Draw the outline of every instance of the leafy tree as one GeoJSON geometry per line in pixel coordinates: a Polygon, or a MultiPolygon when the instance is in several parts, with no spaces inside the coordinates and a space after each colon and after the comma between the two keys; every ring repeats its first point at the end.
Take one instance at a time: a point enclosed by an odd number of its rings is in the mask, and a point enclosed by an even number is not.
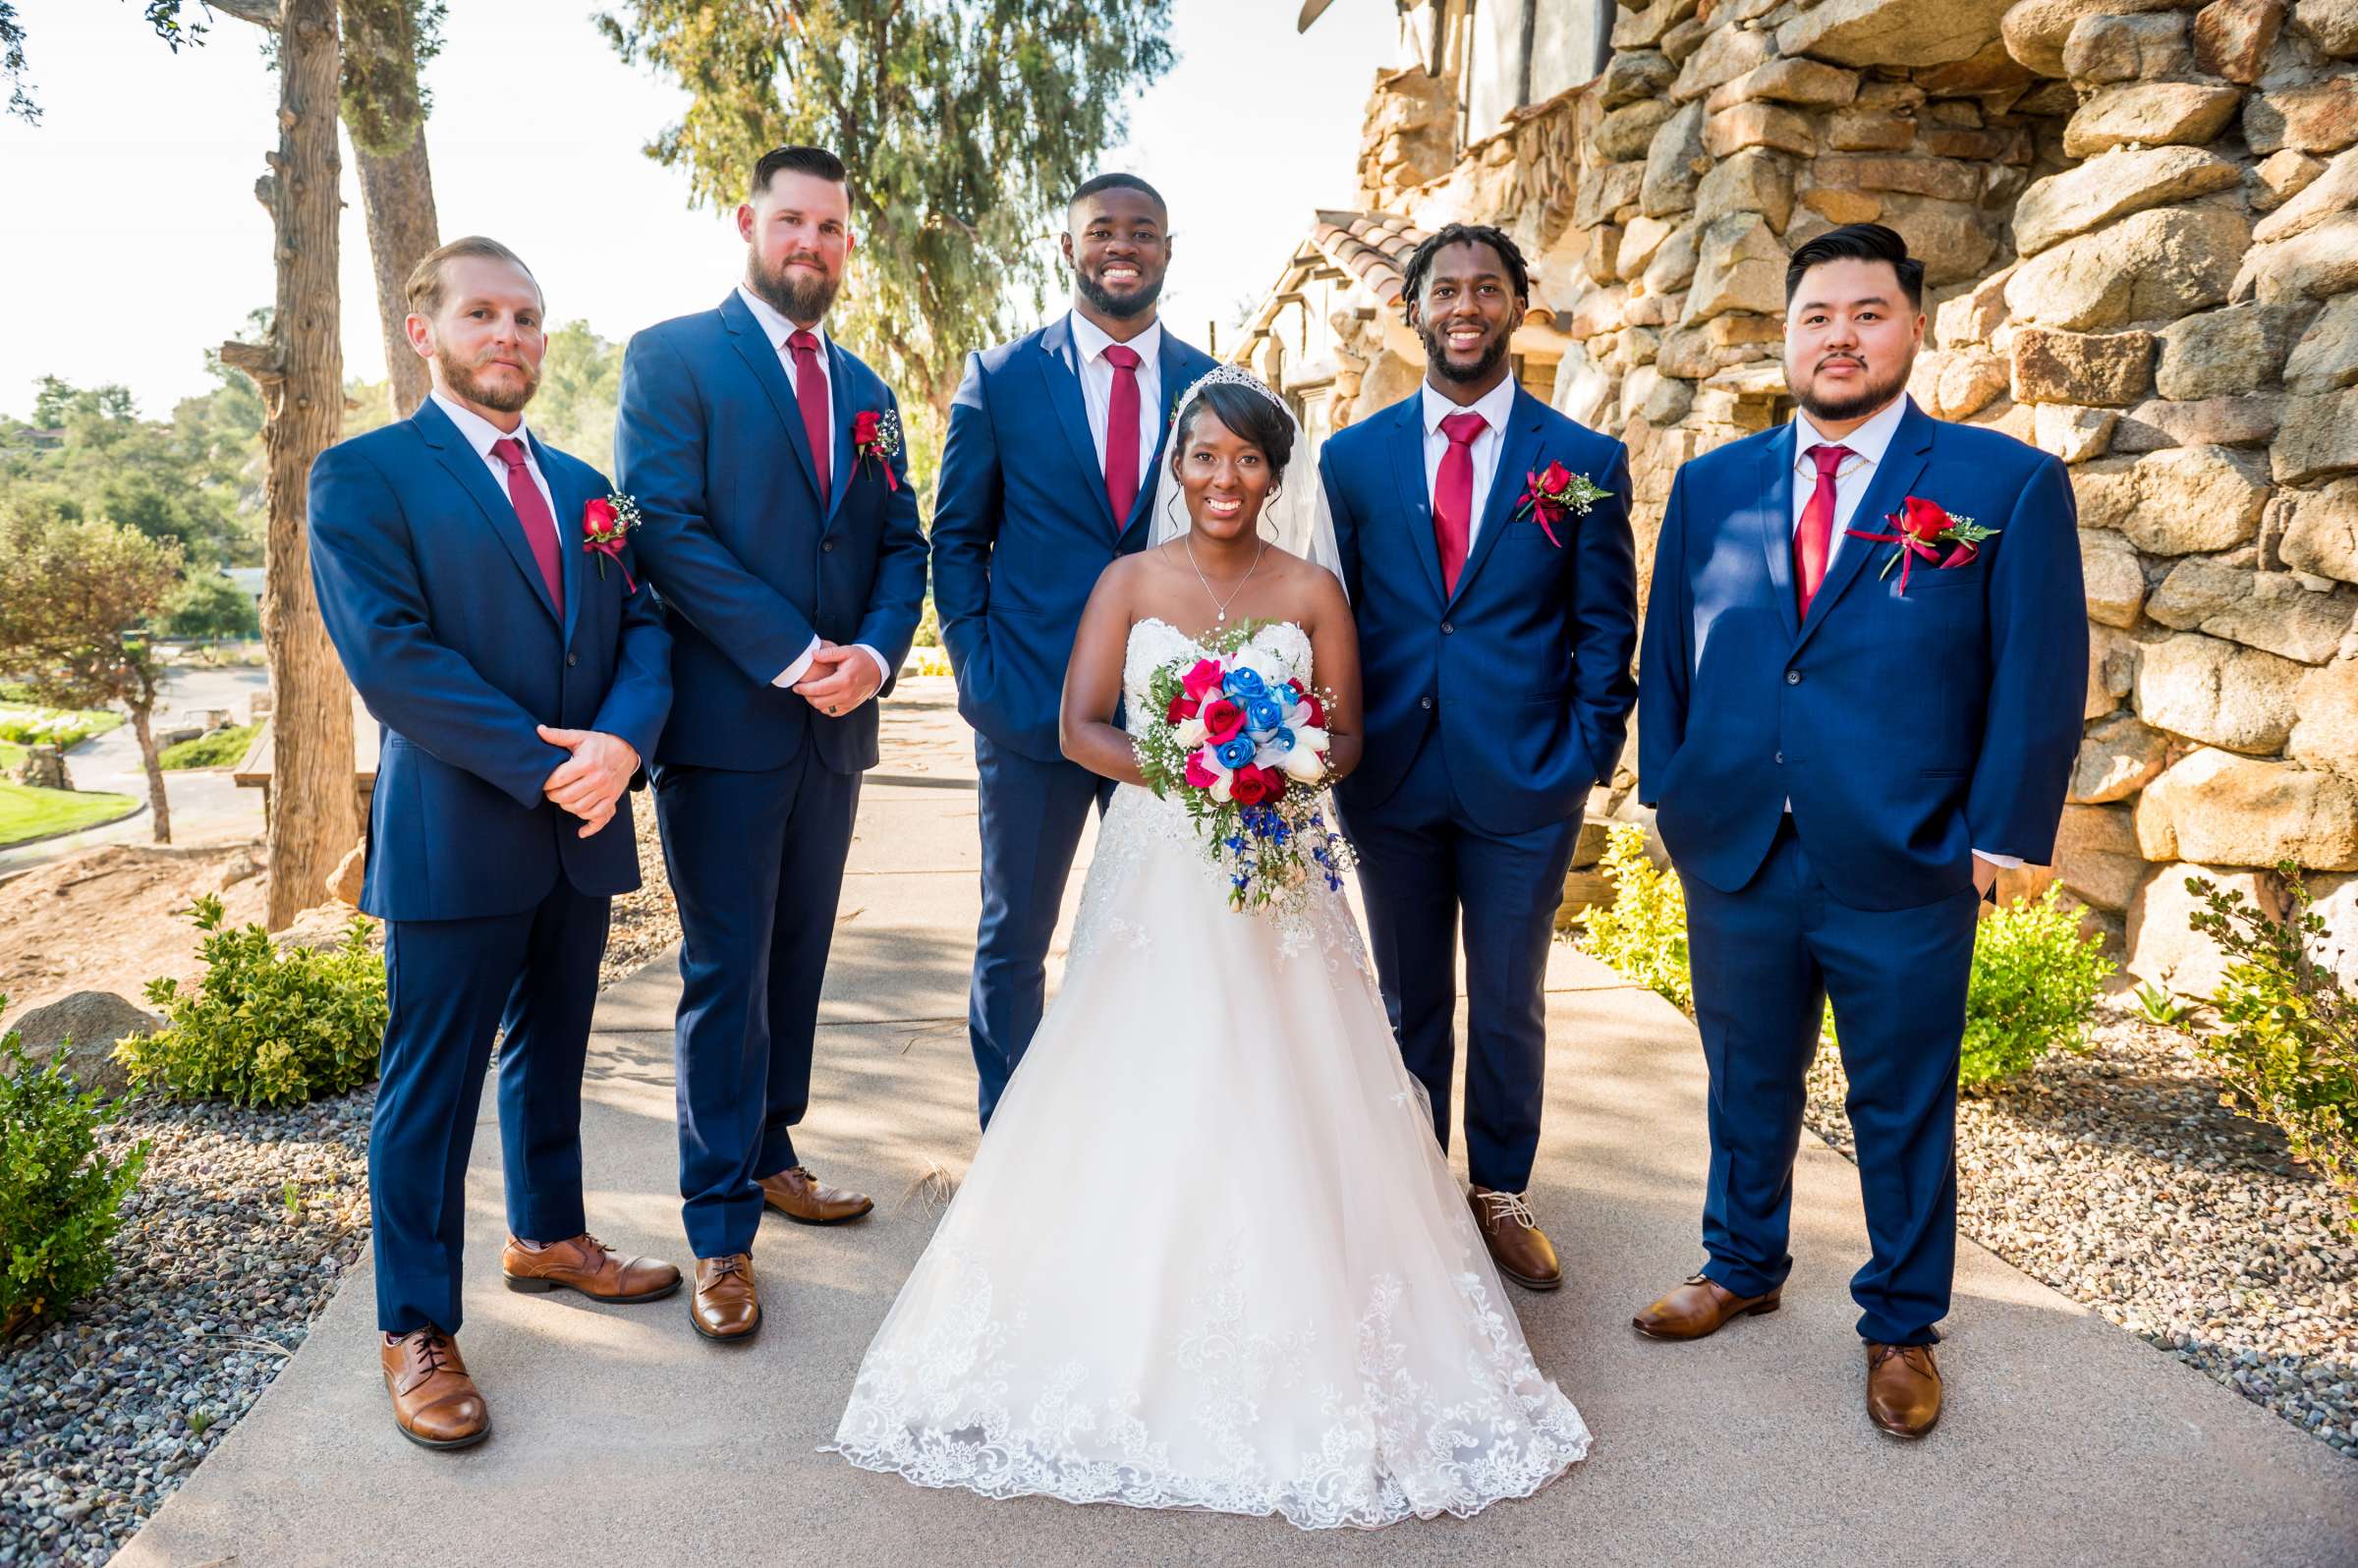
{"type": "Polygon", "coordinates": [[[1036,306],[1044,301],[1047,272],[1035,242],[1061,223],[1063,202],[1124,132],[1128,98],[1170,67],[1170,0],[796,0],[790,4],[713,6],[702,0],[633,0],[599,16],[598,26],[626,62],[649,64],[679,80],[692,97],[682,122],[662,131],[646,150],[660,163],[689,171],[694,200],[725,212],[740,202],[759,154],[788,141],[829,145],[850,164],[853,222],[861,242],[838,319],[844,338],[872,359],[904,395],[945,417],[969,348],[1009,334],[1013,292],[1027,286],[1036,306]]]}
{"type": "Polygon", "coordinates": [[[0,515],[0,656],[19,669],[36,701],[64,708],[96,708],[120,700],[129,711],[148,780],[154,842],[170,844],[169,807],[151,720],[165,673],[144,629],[182,583],[182,554],[178,545],[106,521],[74,519],[36,505],[16,503],[0,515]]]}
{"type": "Polygon", "coordinates": [[[113,385],[83,389],[50,375],[41,381],[34,403],[33,427],[43,433],[37,442],[27,428],[0,421],[0,494],[33,498],[70,518],[103,518],[178,543],[189,557],[206,562],[254,560],[251,529],[239,515],[238,470],[252,461],[252,449],[235,453],[234,444],[213,439],[220,432],[139,419],[128,389],[113,385]]]}
{"type": "Polygon", "coordinates": [[[169,636],[209,641],[259,638],[260,632],[258,613],[252,595],[220,573],[200,570],[190,574],[164,606],[163,630],[169,636]]]}

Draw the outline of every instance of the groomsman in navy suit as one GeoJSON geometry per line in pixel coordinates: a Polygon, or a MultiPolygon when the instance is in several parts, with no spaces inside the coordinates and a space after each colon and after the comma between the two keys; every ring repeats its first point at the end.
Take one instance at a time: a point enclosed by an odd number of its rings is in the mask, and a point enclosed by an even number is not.
{"type": "Polygon", "coordinates": [[[638,553],[671,619],[677,699],[653,765],[657,817],[684,931],[676,1050],[685,1227],[699,1264],[690,1319],[709,1339],[743,1342],[761,1322],[749,1253],[765,1204],[804,1224],[835,1224],[867,1214],[870,1200],[818,1182],[797,1156],[791,1132],[807,1112],[815,1020],[864,771],[878,762],[876,698],[890,690],[922,615],[926,549],[907,473],[894,395],[867,365],[828,337],[823,324],[854,248],[845,166],[825,149],[788,145],[761,157],[736,219],[748,247],[745,279],[717,308],[642,331],[626,350],[615,444],[623,481],[645,513],[638,553]]]}
{"type": "Polygon", "coordinates": [[[682,1278],[671,1264],[621,1257],[586,1232],[579,1127],[581,1083],[611,897],[640,886],[631,812],[619,805],[663,729],[670,703],[669,640],[625,541],[611,556],[587,553],[584,519],[611,488],[594,469],[537,440],[523,422],[545,349],[542,295],[523,261],[494,241],[469,237],[426,255],[408,281],[410,342],[428,363],[433,391],[413,417],[325,450],[309,475],[310,558],[319,609],[353,684],[383,728],[361,908],[383,921],[390,1008],[368,1152],[380,1359],[399,1429],[424,1447],[465,1448],[489,1434],[488,1412],[459,1354],[466,1170],[493,1036],[504,1027],[497,1089],[510,1237],[501,1261],[509,1288],[533,1293],[567,1287],[608,1303],[668,1297],[682,1278]]]}
{"type": "Polygon", "coordinates": [[[1151,186],[1134,176],[1108,173],[1088,181],[1073,196],[1061,248],[1074,279],[1071,312],[1033,334],[972,356],[951,412],[931,531],[933,595],[959,691],[960,711],[976,730],[983,902],[970,993],[970,1039],[978,1070],[980,1115],[984,1126],[1042,1016],[1045,958],[1088,810],[1109,800],[1113,784],[1064,758],[1058,742],[1058,703],[1082,610],[1100,573],[1115,557],[1143,549],[1151,533],[1149,512],[1174,399],[1215,363],[1163,329],[1155,310],[1171,252],[1167,207],[1151,186]]]}
{"type": "Polygon", "coordinates": [[[1441,1145],[1449,1143],[1458,937],[1467,956],[1469,1026],[1465,1126],[1472,1207],[1499,1272],[1534,1291],[1561,1284],[1559,1260],[1525,1201],[1541,1129],[1546,1038],[1543,987],[1554,919],[1588,792],[1615,768],[1634,697],[1635,575],[1625,450],[1519,389],[1511,373],[1509,340],[1529,309],[1528,267],[1514,241],[1496,228],[1451,224],[1424,241],[1405,265],[1405,312],[1424,343],[1429,373],[1417,393],[1330,437],[1319,462],[1360,635],[1366,704],[1364,760],[1335,791],[1358,859],[1382,995],[1407,1065],[1427,1089],[1441,1145]],[[1530,493],[1556,465],[1600,492],[1584,514],[1544,507],[1530,493]]]}
{"type": "Polygon", "coordinates": [[[1695,1005],[1711,1078],[1703,1271],[1637,1316],[1636,1328],[1656,1339],[1700,1339],[1737,1316],[1774,1311],[1789,1270],[1789,1213],[1808,1069],[1830,999],[1846,1075],[1872,1258],[1853,1277],[1872,1423],[1885,1433],[1918,1438],[1937,1422],[1943,1389],[1932,1347],[1950,1303],[1955,1234],[1954,1111],[1977,907],[2003,867],[2049,861],[2081,730],[2087,633],[2072,491],[2061,464],[2005,434],[1931,420],[1903,392],[1923,335],[1923,267],[1893,230],[1868,223],[1831,230],[1795,251],[1788,271],[1784,369],[1800,410],[1789,423],[1700,456],[1677,475],[1660,532],[1641,658],[1640,784],[1686,889],[1695,1005]]]}

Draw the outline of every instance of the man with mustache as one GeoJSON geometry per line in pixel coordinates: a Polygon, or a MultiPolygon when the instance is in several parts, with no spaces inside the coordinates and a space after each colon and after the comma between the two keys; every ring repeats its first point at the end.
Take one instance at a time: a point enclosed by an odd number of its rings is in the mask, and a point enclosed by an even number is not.
{"type": "Polygon", "coordinates": [[[820,147],[781,146],[758,160],[736,222],[747,247],[744,279],[715,308],[646,328],[626,349],[615,440],[622,479],[645,513],[637,547],[674,632],[675,708],[652,762],[657,815],[684,934],[675,1048],[685,1227],[698,1261],[690,1320],[707,1339],[743,1343],[761,1326],[750,1250],[765,1207],[803,1224],[839,1224],[870,1212],[869,1198],[820,1183],[800,1160],[791,1131],[807,1113],[815,1019],[864,771],[878,762],[876,698],[889,692],[916,632],[925,588],[926,554],[891,389],[823,328],[854,249],[845,165],[820,147]]]}
{"type": "Polygon", "coordinates": [[[1366,697],[1364,760],[1335,791],[1357,857],[1383,999],[1407,1066],[1426,1088],[1441,1146],[1449,1144],[1459,940],[1465,952],[1469,1024],[1464,1121],[1473,1213],[1499,1272],[1529,1290],[1555,1290],[1563,1278],[1555,1252],[1525,1200],[1541,1131],[1546,1042],[1543,986],[1555,914],[1590,788],[1613,773],[1635,693],[1629,667],[1637,631],[1627,461],[1621,443],[1560,415],[1515,384],[1510,341],[1529,309],[1528,269],[1516,242],[1495,227],[1450,224],[1423,241],[1404,267],[1406,320],[1424,342],[1428,374],[1416,393],[1333,435],[1320,466],[1359,629],[1366,697]],[[1578,478],[1595,491],[1584,511],[1537,495],[1578,478]]]}
{"type": "Polygon", "coordinates": [[[1933,1349],[1950,1301],[1955,1230],[1954,1113],[1977,908],[2002,866],[2049,860],[2078,743],[2088,648],[2072,489],[2058,461],[2000,433],[1929,419],[1903,393],[1923,335],[1923,266],[1890,228],[1867,223],[1837,228],[1803,245],[1789,260],[1784,368],[1799,409],[1791,422],[1697,457],[1677,474],[1659,537],[1641,658],[1640,784],[1686,889],[1696,1016],[1711,1076],[1703,1269],[1635,1317],[1641,1334],[1683,1342],[1777,1307],[1787,1273],[1792,1174],[1811,1065],[1829,999],[1845,1069],[1872,1257],[1854,1277],[1871,1423],[1895,1437],[1922,1437],[1939,1419],[1943,1387],[1933,1349]]]}
{"type": "Polygon", "coordinates": [[[1042,1017],[1045,958],[1087,812],[1109,801],[1113,784],[1063,757],[1057,730],[1063,681],[1083,609],[1099,575],[1114,558],[1143,549],[1173,398],[1213,366],[1213,360],[1165,331],[1155,312],[1172,248],[1165,202],[1143,179],[1120,173],[1095,176],[1073,193],[1061,250],[1073,276],[1072,310],[1035,333],[972,356],[951,411],[930,535],[934,598],[964,715],[976,731],[983,903],[970,992],[969,1024],[983,1126],[1042,1017]]]}
{"type": "Polygon", "coordinates": [[[487,1059],[501,1028],[498,1095],[510,1236],[501,1263],[510,1290],[573,1289],[602,1303],[646,1302],[674,1294],[682,1276],[671,1264],[621,1257],[586,1231],[579,1126],[581,1082],[611,896],[640,886],[632,814],[619,801],[656,746],[670,705],[669,639],[626,541],[591,559],[590,533],[611,487],[592,468],[537,440],[524,423],[545,348],[543,300],[531,272],[504,245],[468,237],[423,257],[408,281],[410,344],[428,363],[433,391],[413,417],[329,448],[312,465],[309,502],[311,567],[319,609],[352,682],[383,728],[361,909],[384,921],[389,1012],[368,1151],[381,1369],[402,1433],[428,1448],[468,1447],[489,1434],[488,1411],[459,1353],[466,1171],[487,1059]]]}

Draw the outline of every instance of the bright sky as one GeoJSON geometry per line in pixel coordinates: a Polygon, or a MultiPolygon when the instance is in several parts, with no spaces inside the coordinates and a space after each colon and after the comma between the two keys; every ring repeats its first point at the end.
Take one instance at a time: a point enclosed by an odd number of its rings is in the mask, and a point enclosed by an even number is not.
{"type": "MultiPolygon", "coordinates": [[[[11,308],[0,342],[0,412],[24,417],[45,372],[82,384],[127,383],[150,418],[208,386],[201,358],[272,298],[268,217],[251,193],[275,135],[276,88],[252,27],[220,16],[206,46],[175,56],[145,29],[134,0],[17,0],[41,124],[0,119],[0,297],[11,308]]],[[[609,338],[720,299],[740,268],[739,242],[719,218],[688,210],[686,178],[644,157],[642,143],[676,117],[683,94],[621,62],[590,25],[596,0],[450,0],[446,49],[427,71],[435,107],[427,129],[442,234],[490,233],[519,250],[541,279],[555,319],[584,318],[609,338]]],[[[1131,143],[1104,161],[1149,177],[1170,200],[1179,248],[1164,305],[1166,320],[1200,343],[1207,320],[1233,321],[1239,298],[1263,292],[1308,228],[1313,208],[1351,200],[1363,106],[1376,71],[1392,63],[1396,23],[1388,0],[1343,0],[1304,37],[1293,32],[1294,0],[1175,0],[1177,65],[1133,107],[1131,143]]],[[[384,372],[363,216],[348,145],[343,252],[344,345],[349,374],[373,380],[384,372]]]]}

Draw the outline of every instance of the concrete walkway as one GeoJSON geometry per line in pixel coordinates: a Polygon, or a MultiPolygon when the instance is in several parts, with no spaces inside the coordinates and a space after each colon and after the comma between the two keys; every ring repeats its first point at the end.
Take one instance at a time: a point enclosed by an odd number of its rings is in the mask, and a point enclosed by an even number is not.
{"type": "MultiPolygon", "coordinates": [[[[1810,1139],[1798,1172],[1796,1269],[1783,1311],[1691,1347],[1639,1341],[1628,1315],[1698,1263],[1696,1208],[1706,1160],[1701,1053],[1683,1016],[1564,948],[1551,975],[1548,1131],[1532,1199],[1570,1265],[1565,1290],[1515,1300],[1540,1361],[1575,1399],[1598,1436],[1590,1458],[1552,1488],[1463,1522],[1409,1523],[1377,1534],[1304,1535],[1274,1521],[983,1500],[858,1471],[814,1449],[831,1433],[863,1349],[931,1231],[931,1214],[898,1199],[932,1161],[962,1172],[976,1143],[962,1002],[978,901],[971,766],[938,682],[895,700],[886,762],[868,789],[824,1008],[814,1113],[797,1142],[819,1174],[880,1195],[869,1223],[826,1231],[770,1222],[756,1252],[769,1323],[754,1345],[724,1350],[695,1336],[680,1300],[630,1310],[505,1293],[495,1279],[502,1229],[496,1124],[486,1104],[471,1185],[469,1361],[495,1411],[491,1441],[459,1456],[417,1450],[391,1428],[373,1355],[371,1277],[365,1264],[343,1286],[278,1382],[116,1561],[119,1565],[702,1563],[855,1565],[1227,1563],[2035,1565],[2346,1565],[2358,1561],[2358,1467],[1974,1247],[1964,1247],[1944,1362],[1952,1393],[1941,1430],[1915,1447],[1881,1439],[1866,1423],[1846,1277],[1866,1254],[1853,1167],[1810,1139]]],[[[658,961],[603,998],[585,1123],[593,1227],[618,1248],[685,1260],[676,1209],[670,1026],[677,975],[658,961]]]]}

